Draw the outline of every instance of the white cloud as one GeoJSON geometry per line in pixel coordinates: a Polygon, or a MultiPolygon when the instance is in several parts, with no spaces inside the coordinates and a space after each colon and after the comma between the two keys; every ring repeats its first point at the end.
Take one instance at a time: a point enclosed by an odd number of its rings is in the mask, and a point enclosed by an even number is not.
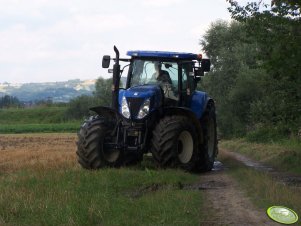
{"type": "Polygon", "coordinates": [[[30,0],[26,1],[16,0],[0,0],[0,83],[4,81],[16,82],[35,81],[51,81],[78,78],[84,79],[97,77],[101,74],[107,76],[100,68],[101,56],[105,54],[113,54],[113,45],[117,45],[123,57],[128,49],[138,49],[184,51],[192,52],[200,49],[198,43],[201,35],[210,23],[218,18],[225,18],[230,17],[226,9],[228,4],[223,0],[192,0],[188,1],[180,0],[135,0],[123,1],[113,0],[109,1],[99,0],[82,1],[78,0],[30,0]]]}
{"type": "Polygon", "coordinates": [[[140,2],[142,3],[142,4],[146,6],[159,7],[164,7],[173,6],[175,4],[181,3],[185,1],[183,0],[145,0],[140,2]]]}

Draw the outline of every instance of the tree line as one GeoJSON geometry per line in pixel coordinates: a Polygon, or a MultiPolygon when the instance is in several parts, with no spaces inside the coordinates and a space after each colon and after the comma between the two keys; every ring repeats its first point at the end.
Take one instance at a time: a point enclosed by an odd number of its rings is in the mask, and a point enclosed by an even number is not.
{"type": "Polygon", "coordinates": [[[0,97],[0,108],[4,108],[17,107],[21,106],[22,104],[17,97],[12,96],[8,95],[4,95],[3,97],[0,97]]]}
{"type": "Polygon", "coordinates": [[[234,21],[228,23],[224,21],[218,21],[212,24],[200,41],[203,50],[211,60],[213,67],[212,71],[204,78],[200,88],[206,90],[215,98],[218,112],[218,124],[220,132],[223,136],[241,136],[254,133],[262,134],[269,133],[281,136],[295,136],[301,128],[301,26],[300,3],[296,1],[274,0],[271,5],[264,4],[260,1],[249,3],[245,6],[240,6],[236,1],[228,0],[230,4],[229,10],[234,21]]]}

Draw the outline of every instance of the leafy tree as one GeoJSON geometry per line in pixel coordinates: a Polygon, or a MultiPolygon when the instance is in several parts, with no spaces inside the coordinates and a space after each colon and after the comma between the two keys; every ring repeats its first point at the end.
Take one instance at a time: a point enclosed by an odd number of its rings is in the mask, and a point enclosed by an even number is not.
{"type": "Polygon", "coordinates": [[[95,97],[99,98],[101,105],[105,106],[109,106],[111,105],[112,89],[111,91],[112,83],[112,78],[108,79],[101,78],[97,79],[95,86],[95,97]]]}
{"type": "Polygon", "coordinates": [[[220,131],[224,136],[239,135],[244,134],[250,126],[250,111],[251,105],[261,95],[260,82],[265,74],[265,71],[259,68],[260,62],[256,59],[257,51],[257,47],[256,43],[248,37],[245,28],[242,23],[234,22],[229,24],[224,21],[218,21],[213,23],[202,39],[200,43],[203,49],[211,60],[213,65],[213,70],[203,80],[201,88],[206,90],[213,96],[216,101],[218,116],[218,123],[220,131]]]}
{"type": "Polygon", "coordinates": [[[256,123],[263,125],[277,126],[282,125],[287,127],[290,132],[296,132],[300,130],[301,118],[301,94],[300,90],[301,84],[301,24],[300,1],[292,0],[273,0],[270,5],[264,4],[260,1],[248,3],[246,6],[241,6],[235,1],[229,0],[230,5],[229,10],[233,18],[243,23],[246,28],[247,35],[255,40],[258,46],[257,49],[258,52],[257,59],[262,62],[262,68],[267,71],[267,76],[264,77],[263,84],[263,97],[251,105],[252,120],[256,123]]]}
{"type": "Polygon", "coordinates": [[[66,117],[70,119],[71,118],[78,119],[82,119],[89,116],[90,115],[89,108],[94,107],[99,105],[100,103],[99,99],[93,96],[82,95],[74,99],[73,99],[69,102],[69,106],[66,112],[66,117]]]}

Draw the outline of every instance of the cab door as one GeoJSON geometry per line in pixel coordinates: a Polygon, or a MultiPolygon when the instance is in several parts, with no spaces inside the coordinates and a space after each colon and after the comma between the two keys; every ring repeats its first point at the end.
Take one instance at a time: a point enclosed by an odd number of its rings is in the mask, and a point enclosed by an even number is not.
{"type": "Polygon", "coordinates": [[[195,84],[194,77],[190,75],[193,73],[193,64],[190,62],[186,63],[185,61],[185,63],[181,63],[179,66],[179,72],[181,79],[181,86],[179,87],[180,89],[181,95],[180,102],[180,106],[190,108],[192,96],[195,90],[195,84]]]}

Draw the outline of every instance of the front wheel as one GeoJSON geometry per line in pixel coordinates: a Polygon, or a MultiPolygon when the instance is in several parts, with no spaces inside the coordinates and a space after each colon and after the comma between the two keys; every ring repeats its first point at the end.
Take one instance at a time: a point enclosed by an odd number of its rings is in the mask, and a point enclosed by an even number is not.
{"type": "Polygon", "coordinates": [[[199,162],[198,143],[197,134],[196,129],[192,122],[187,117],[181,116],[166,116],[157,124],[153,132],[152,144],[151,151],[155,160],[159,166],[164,167],[174,167],[178,166],[185,169],[189,171],[195,170],[199,162]]]}
{"type": "Polygon", "coordinates": [[[104,143],[106,139],[110,138],[110,134],[112,130],[110,124],[106,123],[104,119],[98,116],[91,118],[84,123],[81,128],[78,134],[77,151],[76,153],[78,157],[78,161],[83,168],[90,169],[98,169],[104,167],[113,167],[120,166],[122,162],[122,154],[120,150],[114,150],[104,149],[104,143]]]}

